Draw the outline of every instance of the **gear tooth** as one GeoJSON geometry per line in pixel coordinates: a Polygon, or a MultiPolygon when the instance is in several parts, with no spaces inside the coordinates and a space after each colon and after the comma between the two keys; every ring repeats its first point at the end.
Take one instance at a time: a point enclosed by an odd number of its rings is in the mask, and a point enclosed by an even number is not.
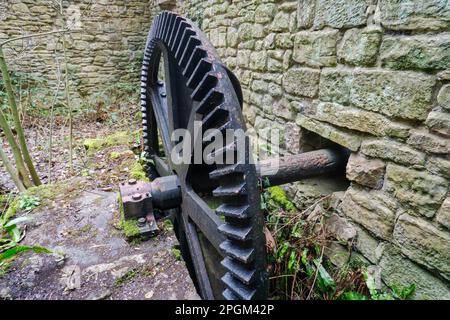
{"type": "Polygon", "coordinates": [[[161,13],[157,16],[157,20],[155,26],[154,33],[154,37],[156,38],[158,37],[158,33],[159,31],[162,18],[161,13]]]}
{"type": "Polygon", "coordinates": [[[252,262],[254,258],[254,249],[252,248],[246,248],[242,247],[242,244],[236,244],[231,240],[227,240],[220,244],[220,248],[228,255],[232,257],[245,264],[248,264],[252,262]]]}
{"type": "Polygon", "coordinates": [[[196,88],[199,84],[206,74],[212,70],[212,63],[206,59],[204,58],[199,61],[199,62],[195,67],[188,81],[187,82],[187,86],[192,89],[196,88]]]}
{"type": "Polygon", "coordinates": [[[183,33],[179,44],[175,53],[175,57],[179,62],[180,64],[181,60],[180,59],[183,52],[187,46],[188,44],[188,42],[191,37],[196,35],[195,31],[194,30],[190,28],[186,28],[183,33]]]}
{"type": "MultiPolygon", "coordinates": [[[[195,69],[198,65],[201,59],[205,58],[207,56],[206,51],[200,46],[196,46],[191,55],[183,72],[183,76],[188,79],[190,79],[195,69]]],[[[212,69],[208,69],[209,72],[212,69]]]]}
{"type": "Polygon", "coordinates": [[[256,291],[255,289],[251,289],[246,286],[243,284],[238,280],[230,273],[226,273],[222,278],[222,282],[237,296],[241,299],[244,300],[251,300],[254,298],[256,291]]]}
{"type": "Polygon", "coordinates": [[[208,144],[212,139],[212,138],[216,136],[217,132],[218,132],[223,135],[226,131],[228,129],[232,129],[233,127],[231,122],[229,121],[227,121],[227,122],[219,126],[215,132],[214,131],[209,133],[207,132],[205,132],[203,139],[203,143],[206,144],[208,144]]]}
{"type": "Polygon", "coordinates": [[[204,77],[200,83],[191,95],[192,100],[200,101],[204,99],[210,91],[214,89],[218,82],[218,81],[217,77],[210,73],[209,73],[204,76],[204,77]]]}
{"type": "Polygon", "coordinates": [[[241,183],[229,185],[221,186],[213,190],[213,195],[218,197],[235,196],[245,195],[246,193],[246,184],[243,182],[241,183]]]}
{"type": "Polygon", "coordinates": [[[168,42],[168,45],[171,50],[172,50],[178,31],[180,27],[181,22],[185,21],[182,17],[178,16],[177,16],[175,20],[173,28],[171,32],[170,38],[168,42]]]}
{"type": "Polygon", "coordinates": [[[175,53],[181,42],[181,40],[185,30],[189,27],[189,24],[187,22],[183,21],[181,21],[175,36],[174,41],[171,48],[172,53],[175,53]]]}
{"type": "Polygon", "coordinates": [[[234,294],[231,290],[227,289],[225,289],[222,294],[225,300],[233,301],[234,300],[239,300],[239,297],[234,294]]]}
{"type": "Polygon", "coordinates": [[[251,240],[251,234],[252,228],[248,226],[241,226],[233,225],[229,223],[225,223],[221,225],[220,225],[218,229],[229,238],[240,241],[247,241],[251,240]]]}
{"type": "Polygon", "coordinates": [[[225,204],[221,204],[216,210],[217,215],[222,215],[229,218],[244,219],[249,218],[249,206],[247,205],[241,205],[225,204]]]}
{"type": "MultiPolygon", "coordinates": [[[[214,162],[218,157],[222,157],[225,161],[226,160],[228,155],[232,154],[234,159],[234,154],[236,150],[236,144],[237,143],[233,142],[219,149],[215,150],[209,154],[206,155],[207,160],[210,161],[214,162]]],[[[238,195],[240,194],[236,194],[234,195],[238,195]]],[[[218,189],[214,190],[215,191],[218,189]]]]}
{"type": "Polygon", "coordinates": [[[162,17],[160,25],[158,29],[158,38],[161,39],[162,39],[162,35],[165,28],[166,21],[167,17],[167,12],[163,12],[161,13],[162,17]]]}
{"type": "Polygon", "coordinates": [[[198,39],[196,35],[194,35],[189,37],[187,44],[182,53],[181,56],[179,65],[183,71],[183,74],[193,53],[195,52],[195,49],[201,45],[201,41],[198,39]]]}
{"type": "Polygon", "coordinates": [[[222,266],[224,266],[231,274],[237,278],[242,282],[247,285],[251,285],[254,280],[256,273],[254,269],[253,268],[249,268],[241,263],[229,257],[226,257],[225,259],[221,261],[222,266]]]}
{"type": "Polygon", "coordinates": [[[223,108],[219,107],[214,108],[211,112],[204,117],[202,121],[202,129],[205,130],[211,128],[215,125],[219,123],[223,123],[227,121],[228,119],[229,112],[223,108]]]}
{"type": "Polygon", "coordinates": [[[166,26],[166,28],[163,35],[163,41],[167,44],[169,40],[169,37],[171,33],[171,29],[173,28],[173,22],[176,16],[172,13],[169,13],[168,20],[166,26]]]}

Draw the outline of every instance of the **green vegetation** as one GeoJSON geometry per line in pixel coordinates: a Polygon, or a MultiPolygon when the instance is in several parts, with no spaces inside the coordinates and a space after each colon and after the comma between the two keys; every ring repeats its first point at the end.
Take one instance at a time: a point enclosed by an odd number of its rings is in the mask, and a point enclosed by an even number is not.
{"type": "Polygon", "coordinates": [[[131,168],[130,173],[130,177],[137,180],[147,181],[148,182],[149,180],[143,166],[140,162],[135,162],[131,168]]]}
{"type": "Polygon", "coordinates": [[[333,300],[364,300],[407,299],[413,295],[416,286],[393,288],[387,292],[376,288],[376,281],[367,271],[366,265],[358,258],[358,254],[349,252],[350,257],[349,262],[337,268],[327,257],[325,253],[325,248],[330,248],[334,240],[324,226],[324,216],[313,217],[311,213],[312,208],[307,209],[303,212],[295,212],[295,208],[281,187],[270,187],[263,194],[263,207],[267,214],[267,224],[272,240],[268,238],[269,266],[272,271],[272,276],[270,280],[270,293],[273,299],[333,300]]]}
{"type": "Polygon", "coordinates": [[[29,217],[18,217],[11,220],[12,216],[8,216],[7,211],[4,211],[0,217],[0,276],[3,276],[9,269],[12,261],[18,254],[30,251],[37,253],[51,253],[51,251],[41,246],[25,246],[19,245],[24,236],[24,234],[18,226],[21,223],[31,220],[29,217]]]}
{"type": "Polygon", "coordinates": [[[179,247],[180,246],[174,246],[171,250],[172,255],[174,256],[177,261],[181,261],[182,260],[182,256],[181,251],[179,247]]]}
{"type": "Polygon", "coordinates": [[[27,194],[25,194],[20,197],[18,207],[19,205],[19,209],[23,211],[32,211],[32,210],[40,205],[40,201],[38,197],[31,196],[27,194]]]}
{"type": "Polygon", "coordinates": [[[140,231],[138,226],[138,222],[136,219],[132,219],[126,220],[124,216],[123,204],[121,199],[119,199],[119,226],[127,240],[133,240],[139,237],[140,231]]]}
{"type": "Polygon", "coordinates": [[[128,132],[118,132],[111,135],[104,137],[105,138],[86,139],[83,144],[90,155],[104,148],[120,145],[127,145],[131,142],[130,140],[130,136],[128,132]]]}
{"type": "Polygon", "coordinates": [[[138,275],[139,271],[138,269],[134,268],[125,273],[125,274],[115,280],[114,286],[117,287],[119,287],[125,284],[133,279],[138,275]]]}
{"type": "Polygon", "coordinates": [[[277,186],[267,188],[267,193],[263,193],[263,201],[262,201],[265,205],[264,209],[271,211],[278,209],[283,209],[289,212],[295,211],[295,205],[287,198],[285,191],[281,187],[277,186]]]}

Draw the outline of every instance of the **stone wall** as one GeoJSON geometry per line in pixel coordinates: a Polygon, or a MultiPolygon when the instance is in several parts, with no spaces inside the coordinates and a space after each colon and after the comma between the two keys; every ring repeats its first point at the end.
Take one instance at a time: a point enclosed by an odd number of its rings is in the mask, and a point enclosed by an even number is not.
{"type": "MultiPolygon", "coordinates": [[[[64,20],[51,0],[34,1],[30,0],[0,0],[0,41],[11,38],[30,34],[53,31],[68,27],[73,30],[67,37],[67,54],[73,95],[81,97],[90,96],[104,89],[120,83],[132,83],[138,87],[142,54],[153,15],[160,9],[150,0],[134,0],[130,1],[112,0],[82,0],[64,1],[64,20]]],[[[13,71],[19,71],[43,80],[48,80],[55,87],[58,76],[58,63],[63,67],[63,58],[61,43],[58,35],[51,35],[41,38],[33,38],[15,42],[5,48],[5,55],[13,71]]]]}
{"type": "MultiPolygon", "coordinates": [[[[276,127],[287,132],[281,144],[285,153],[295,153],[310,150],[319,136],[352,150],[346,174],[349,184],[342,189],[331,187],[325,194],[334,191],[329,211],[332,230],[340,243],[333,252],[340,251],[345,257],[349,247],[355,249],[352,255],[370,266],[372,271],[379,273],[386,286],[417,284],[416,298],[450,299],[450,197],[449,190],[450,168],[450,0],[315,0],[281,1],[272,0],[208,1],[195,0],[179,4],[180,10],[197,22],[206,33],[227,65],[232,69],[241,81],[245,98],[244,112],[249,124],[260,131],[269,126],[276,127]]],[[[293,193],[301,207],[308,199],[308,195],[317,196],[320,183],[312,180],[296,184],[293,193]]]]}

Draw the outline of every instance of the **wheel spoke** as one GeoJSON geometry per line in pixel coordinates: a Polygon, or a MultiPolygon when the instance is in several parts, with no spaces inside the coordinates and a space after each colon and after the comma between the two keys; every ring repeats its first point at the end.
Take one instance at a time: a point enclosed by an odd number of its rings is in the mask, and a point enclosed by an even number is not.
{"type": "Polygon", "coordinates": [[[227,239],[223,234],[217,232],[218,228],[224,223],[220,219],[196,193],[191,190],[186,192],[183,194],[182,209],[183,213],[189,216],[208,240],[221,255],[223,255],[220,244],[227,239]]]}

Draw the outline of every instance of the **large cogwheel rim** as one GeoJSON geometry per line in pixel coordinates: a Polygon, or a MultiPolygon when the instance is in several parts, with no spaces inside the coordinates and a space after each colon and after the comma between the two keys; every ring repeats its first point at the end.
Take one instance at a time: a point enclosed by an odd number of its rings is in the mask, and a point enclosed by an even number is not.
{"type": "MultiPolygon", "coordinates": [[[[154,79],[155,69],[154,61],[159,58],[161,47],[177,63],[184,79],[192,100],[192,112],[202,119],[203,129],[216,128],[223,132],[228,129],[246,129],[241,110],[240,93],[236,88],[235,79],[230,79],[230,73],[221,62],[214,49],[205,36],[191,21],[171,12],[163,12],[156,17],[149,34],[144,55],[141,79],[141,102],[145,151],[149,159],[153,159],[155,151],[155,121],[149,121],[154,116],[160,125],[162,112],[154,105],[157,84],[154,79]]],[[[260,197],[255,166],[250,161],[250,148],[247,142],[246,162],[227,165],[218,165],[208,176],[216,181],[217,187],[212,191],[212,195],[219,200],[220,204],[215,211],[217,215],[224,217],[224,223],[218,227],[217,233],[220,240],[220,252],[223,257],[221,264],[226,271],[221,278],[225,288],[219,297],[216,291],[213,298],[230,300],[241,299],[265,299],[267,294],[266,253],[264,230],[264,219],[259,206],[260,197]]],[[[223,152],[235,152],[234,145],[224,147],[223,152]]],[[[206,293],[200,292],[203,298],[209,298],[206,293]]]]}

